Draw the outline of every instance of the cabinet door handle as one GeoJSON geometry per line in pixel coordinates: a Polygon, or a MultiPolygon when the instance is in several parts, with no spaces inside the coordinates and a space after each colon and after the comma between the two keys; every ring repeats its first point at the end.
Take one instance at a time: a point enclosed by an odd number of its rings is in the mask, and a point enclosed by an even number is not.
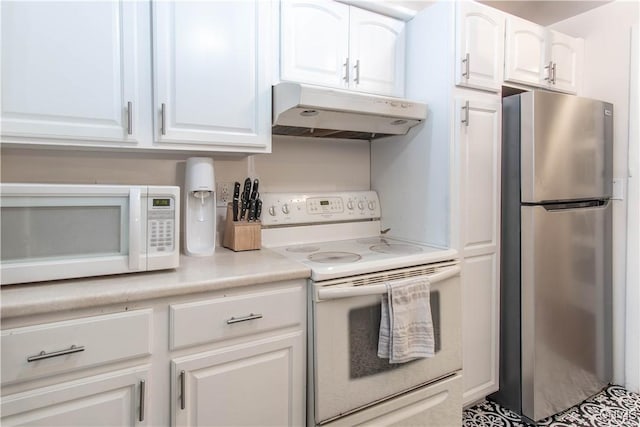
{"type": "Polygon", "coordinates": [[[52,352],[48,353],[43,350],[39,354],[27,357],[27,362],[32,362],[44,359],[50,358],[81,352],[85,350],[84,346],[79,346],[73,345],[66,349],[52,352]]]}
{"type": "Polygon", "coordinates": [[[557,63],[553,62],[552,65],[551,70],[552,78],[552,82],[555,86],[556,82],[556,67],[557,63]]]}
{"type": "Polygon", "coordinates": [[[469,125],[469,101],[467,100],[462,108],[462,109],[464,112],[465,113],[464,118],[461,122],[465,124],[466,127],[470,126],[469,125]]]}
{"type": "Polygon", "coordinates": [[[468,53],[466,53],[465,58],[461,60],[463,65],[464,71],[462,72],[462,76],[467,80],[469,79],[470,59],[470,54],[468,53]]]}
{"type": "Polygon", "coordinates": [[[127,104],[127,134],[132,136],[133,132],[133,109],[132,102],[129,101],[127,104]]]}
{"type": "Polygon", "coordinates": [[[262,314],[258,314],[250,313],[249,315],[241,317],[232,317],[225,323],[230,324],[247,321],[256,319],[260,319],[264,316],[262,314]]]}
{"type": "Polygon", "coordinates": [[[166,105],[167,104],[163,103],[161,105],[161,135],[166,135],[166,105]]]}
{"type": "Polygon", "coordinates": [[[359,84],[360,80],[360,62],[359,58],[356,62],[356,64],[354,67],[356,74],[354,81],[357,84],[359,84]]]}
{"type": "Polygon", "coordinates": [[[186,375],[184,370],[183,369],[180,373],[180,406],[181,410],[184,410],[186,406],[185,385],[185,375],[186,375]]]}
{"type": "Polygon", "coordinates": [[[349,79],[349,59],[348,56],[345,60],[345,62],[343,65],[345,68],[344,77],[343,75],[343,80],[348,83],[349,79]]]}
{"type": "Polygon", "coordinates": [[[550,61],[544,68],[546,71],[547,69],[547,77],[543,80],[549,81],[547,82],[552,83],[553,81],[553,62],[550,61]]]}
{"type": "Polygon", "coordinates": [[[144,421],[145,410],[146,390],[146,383],[144,380],[140,380],[140,403],[139,401],[140,408],[139,417],[139,421],[142,422],[144,421]]]}

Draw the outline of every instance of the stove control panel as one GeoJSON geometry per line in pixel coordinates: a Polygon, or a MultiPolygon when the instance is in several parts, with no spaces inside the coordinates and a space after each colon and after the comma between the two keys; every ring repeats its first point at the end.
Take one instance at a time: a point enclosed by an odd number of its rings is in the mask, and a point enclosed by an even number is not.
{"type": "Polygon", "coordinates": [[[266,226],[277,225],[310,224],[328,222],[343,222],[347,221],[379,219],[381,214],[379,200],[376,191],[356,191],[352,192],[310,193],[262,193],[261,197],[263,204],[262,224],[266,226]]]}

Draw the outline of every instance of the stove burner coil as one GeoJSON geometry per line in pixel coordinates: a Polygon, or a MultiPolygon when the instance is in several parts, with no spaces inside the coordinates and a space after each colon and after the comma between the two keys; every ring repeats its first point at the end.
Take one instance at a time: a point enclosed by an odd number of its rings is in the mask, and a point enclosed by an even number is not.
{"type": "Polygon", "coordinates": [[[320,252],[309,255],[308,260],[320,263],[348,263],[355,262],[363,258],[358,254],[347,252],[320,252]]]}

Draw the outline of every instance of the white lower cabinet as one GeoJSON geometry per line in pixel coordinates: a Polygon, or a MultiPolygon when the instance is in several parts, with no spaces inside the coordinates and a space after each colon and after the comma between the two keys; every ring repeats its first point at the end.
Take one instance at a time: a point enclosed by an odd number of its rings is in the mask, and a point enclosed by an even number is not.
{"type": "Polygon", "coordinates": [[[236,425],[295,426],[305,424],[305,373],[306,295],[303,281],[291,286],[262,286],[249,292],[215,294],[208,298],[171,304],[169,309],[170,321],[170,348],[180,350],[180,355],[171,357],[171,425],[184,426],[225,426],[236,425]],[[208,325],[203,328],[194,328],[194,325],[208,325]],[[189,349],[199,345],[198,350],[189,349]]]}
{"type": "Polygon", "coordinates": [[[171,362],[172,378],[175,382],[172,393],[173,426],[229,426],[233,425],[292,426],[299,425],[303,421],[305,397],[301,385],[304,381],[304,367],[301,359],[303,344],[303,332],[297,332],[205,353],[176,359],[171,362]]]}
{"type": "Polygon", "coordinates": [[[179,296],[84,309],[67,313],[44,313],[16,318],[4,318],[1,338],[2,374],[1,425],[6,426],[23,425],[46,426],[141,426],[148,425],[229,426],[234,425],[297,426],[305,424],[306,382],[306,283],[303,279],[179,296]]]}
{"type": "Polygon", "coordinates": [[[462,295],[463,336],[464,404],[467,405],[485,397],[489,394],[498,390],[499,384],[499,297],[498,252],[467,258],[463,261],[462,268],[461,281],[463,290],[462,295]]]}
{"type": "Polygon", "coordinates": [[[149,377],[149,366],[136,369],[115,372],[57,384],[2,397],[1,410],[2,414],[1,425],[6,426],[18,426],[22,425],[39,426],[143,426],[147,425],[147,412],[145,406],[149,377]]]}

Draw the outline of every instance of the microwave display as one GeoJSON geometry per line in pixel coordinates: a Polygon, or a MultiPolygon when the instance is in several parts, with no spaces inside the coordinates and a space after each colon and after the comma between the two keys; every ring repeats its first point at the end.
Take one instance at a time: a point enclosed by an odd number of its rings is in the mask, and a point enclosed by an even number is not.
{"type": "Polygon", "coordinates": [[[170,207],[171,205],[171,199],[169,198],[153,198],[152,202],[152,206],[155,207],[170,207]]]}

